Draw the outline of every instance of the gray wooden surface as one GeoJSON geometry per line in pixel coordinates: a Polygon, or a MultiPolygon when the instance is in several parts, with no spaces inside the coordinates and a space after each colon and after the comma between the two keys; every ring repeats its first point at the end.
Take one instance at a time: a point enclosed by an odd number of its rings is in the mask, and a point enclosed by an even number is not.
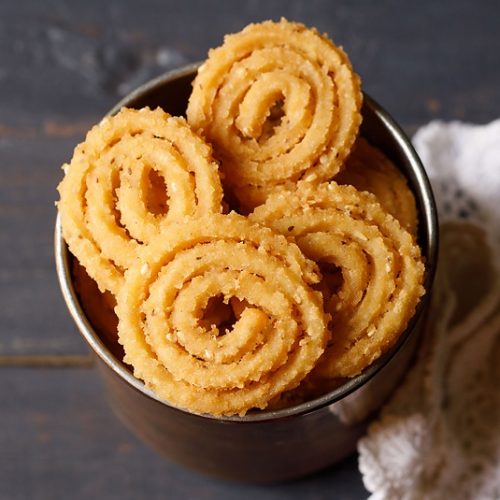
{"type": "Polygon", "coordinates": [[[98,120],[120,97],[147,79],[184,63],[203,59],[208,48],[220,44],[223,34],[241,29],[247,22],[283,16],[319,27],[346,48],[366,88],[410,132],[432,119],[487,122],[500,116],[500,3],[494,1],[380,2],[254,0],[234,1],[67,1],[3,0],[0,4],[0,484],[0,499],[161,498],[256,498],[357,499],[366,497],[354,456],[335,468],[295,483],[265,487],[252,487],[213,481],[164,461],[127,432],[112,414],[86,348],[63,305],[55,277],[52,246],[55,187],[62,173],[59,168],[90,125],[98,120]]]}

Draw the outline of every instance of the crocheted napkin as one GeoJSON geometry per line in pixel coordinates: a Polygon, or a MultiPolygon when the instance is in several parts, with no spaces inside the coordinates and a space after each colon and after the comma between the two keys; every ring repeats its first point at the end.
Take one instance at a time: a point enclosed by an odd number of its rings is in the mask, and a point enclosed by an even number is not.
{"type": "Polygon", "coordinates": [[[420,129],[414,137],[414,144],[425,166],[434,189],[440,218],[440,258],[425,337],[416,362],[399,388],[359,444],[359,467],[366,487],[372,494],[370,500],[455,499],[500,499],[500,199],[500,119],[485,126],[451,123],[434,122],[420,129]]]}

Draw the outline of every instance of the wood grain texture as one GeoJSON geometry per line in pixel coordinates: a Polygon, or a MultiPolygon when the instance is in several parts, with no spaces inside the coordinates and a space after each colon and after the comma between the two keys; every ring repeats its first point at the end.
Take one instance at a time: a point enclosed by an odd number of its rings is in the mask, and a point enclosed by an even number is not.
{"type": "Polygon", "coordinates": [[[207,479],[162,459],[132,436],[117,420],[107,405],[97,373],[93,370],[69,369],[34,370],[13,368],[0,368],[0,394],[11,394],[3,402],[0,414],[0,498],[12,500],[97,499],[133,500],[143,498],[150,500],[171,499],[203,499],[274,500],[316,500],[336,498],[348,500],[362,498],[366,496],[356,466],[356,456],[349,459],[339,466],[302,480],[291,483],[271,486],[250,486],[207,479]]]}
{"type": "Polygon", "coordinates": [[[498,31],[500,3],[492,1],[359,2],[320,0],[220,0],[149,1],[123,0],[74,2],[18,0],[0,2],[0,359],[0,396],[3,402],[0,417],[0,499],[43,498],[256,498],[365,498],[354,458],[326,473],[290,485],[265,488],[249,488],[213,482],[162,461],[123,430],[106,407],[104,395],[93,370],[66,361],[87,359],[87,349],[70,319],[58,289],[53,260],[52,239],[57,184],[61,176],[60,167],[89,128],[121,97],[144,81],[167,70],[204,58],[209,47],[220,45],[224,33],[237,31],[249,22],[284,17],[318,27],[346,49],[363,80],[364,86],[410,133],[431,119],[456,119],[484,123],[500,116],[500,37],[498,31]],[[33,369],[15,367],[22,360],[33,369]],[[53,368],[54,364],[73,366],[65,369],[53,368]]]}

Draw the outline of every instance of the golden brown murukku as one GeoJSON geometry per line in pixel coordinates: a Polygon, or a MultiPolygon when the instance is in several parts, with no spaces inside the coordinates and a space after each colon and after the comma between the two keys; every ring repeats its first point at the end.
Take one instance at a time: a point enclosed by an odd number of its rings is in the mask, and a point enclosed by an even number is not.
{"type": "Polygon", "coordinates": [[[423,296],[424,265],[416,242],[417,216],[415,201],[404,177],[384,154],[359,137],[362,98],[360,83],[344,51],[314,29],[284,20],[249,25],[239,33],[226,36],[222,46],[210,51],[208,60],[199,68],[187,109],[188,122],[157,109],[123,110],[94,127],[76,150],[59,187],[63,236],[75,258],[73,277],[83,308],[116,356],[132,366],[134,374],[161,399],[191,412],[218,415],[246,414],[250,409],[289,407],[332,390],[358,374],[395,344],[423,296]],[[251,215],[220,214],[235,208],[251,215]],[[225,192],[211,146],[221,165],[225,192]],[[207,145],[189,126],[212,143],[207,145]]]}
{"type": "Polygon", "coordinates": [[[401,227],[397,220],[387,213],[370,193],[358,191],[351,186],[342,186],[332,182],[317,186],[301,182],[296,191],[275,194],[268,199],[265,205],[256,208],[250,218],[294,239],[305,255],[319,264],[324,276],[320,287],[325,299],[325,310],[331,313],[331,340],[314,373],[327,378],[352,377],[359,373],[393,345],[406,326],[424,292],[423,283],[424,270],[419,247],[408,232],[401,227]],[[341,281],[337,278],[340,269],[341,281]]]}
{"type": "Polygon", "coordinates": [[[337,183],[351,185],[361,191],[367,191],[374,194],[383,207],[400,222],[403,227],[416,237],[418,221],[415,199],[404,176],[388,158],[380,151],[360,136],[356,142],[343,170],[334,178],[337,183]]]}
{"type": "Polygon", "coordinates": [[[175,405],[199,413],[210,413],[216,415],[245,414],[250,408],[264,408],[271,399],[282,392],[297,386],[312,369],[323,352],[327,341],[327,317],[323,310],[321,294],[311,288],[319,279],[315,264],[307,260],[296,246],[285,238],[236,214],[229,214],[187,219],[172,226],[170,230],[141,249],[138,262],[127,271],[124,285],[118,296],[119,338],[125,349],[125,361],[133,366],[135,375],[160,397],[175,405]],[[234,309],[234,324],[221,323],[221,303],[234,309]]]}
{"type": "Polygon", "coordinates": [[[362,99],[359,78],[353,71],[348,56],[325,36],[298,23],[292,23],[283,19],[278,23],[270,21],[249,25],[241,32],[226,36],[222,46],[210,51],[207,61],[199,68],[187,109],[188,122],[213,144],[215,155],[221,160],[226,184],[238,199],[243,212],[263,203],[269,192],[288,182],[304,178],[326,181],[339,171],[355,140],[361,120],[360,110],[362,99]]]}
{"type": "Polygon", "coordinates": [[[137,110],[123,108],[117,115],[105,118],[87,134],[85,141],[76,147],[72,161],[63,167],[66,173],[59,187],[60,197],[59,210],[64,238],[70,249],[101,289],[117,293],[123,281],[123,270],[133,264],[137,252],[141,246],[163,232],[168,232],[168,224],[182,216],[221,211],[222,190],[217,165],[212,159],[210,147],[190,129],[184,119],[170,116],[159,108],[153,111],[148,108],[137,110]]]}

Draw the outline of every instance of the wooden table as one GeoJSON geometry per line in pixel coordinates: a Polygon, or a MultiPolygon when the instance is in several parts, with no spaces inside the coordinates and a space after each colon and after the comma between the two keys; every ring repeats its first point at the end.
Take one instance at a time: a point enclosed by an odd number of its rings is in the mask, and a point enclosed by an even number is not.
{"type": "Polygon", "coordinates": [[[493,1],[400,2],[296,1],[137,1],[127,0],[72,2],[19,0],[0,3],[0,400],[0,499],[103,499],[168,498],[275,499],[366,498],[354,456],[335,468],[294,483],[264,487],[230,484],[207,479],[161,459],[124,429],[111,412],[89,354],[63,304],[55,276],[52,245],[56,193],[55,188],[61,176],[60,165],[67,159],[90,125],[96,122],[119,98],[144,81],[167,70],[204,58],[208,48],[220,44],[224,33],[236,31],[249,22],[282,16],[316,26],[345,47],[364,82],[364,87],[410,132],[432,119],[486,122],[500,116],[500,3],[493,1]]]}

